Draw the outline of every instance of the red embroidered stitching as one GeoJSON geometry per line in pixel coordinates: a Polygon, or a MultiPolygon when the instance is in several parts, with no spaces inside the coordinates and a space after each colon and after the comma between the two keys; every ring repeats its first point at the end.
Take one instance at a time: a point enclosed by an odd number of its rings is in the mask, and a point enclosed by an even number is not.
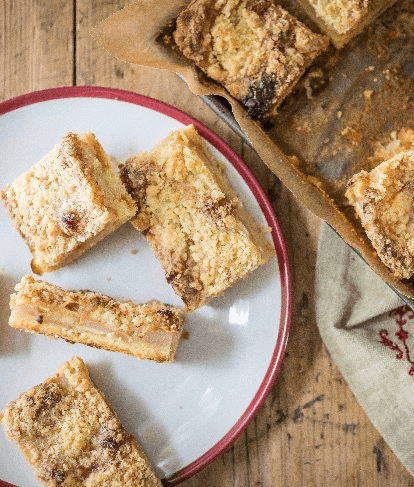
{"type": "Polygon", "coordinates": [[[409,315],[406,317],[409,319],[413,319],[414,317],[414,311],[413,311],[406,305],[405,305],[401,307],[393,310],[389,313],[397,315],[399,315],[401,320],[405,314],[409,315]]]}
{"type": "Polygon", "coordinates": [[[403,356],[403,353],[401,349],[397,345],[387,338],[388,336],[388,331],[384,329],[379,331],[379,334],[381,338],[380,342],[389,347],[393,350],[398,352],[397,356],[396,354],[396,359],[400,360],[403,356]]]}
{"type": "MultiPolygon", "coordinates": [[[[391,314],[399,316],[396,320],[396,324],[398,325],[398,331],[395,332],[395,336],[401,341],[405,352],[406,359],[411,365],[408,375],[414,375],[414,363],[411,359],[410,354],[410,350],[407,341],[409,337],[409,333],[404,329],[404,325],[407,323],[407,319],[414,319],[414,312],[407,306],[403,306],[390,312],[391,314]],[[404,315],[406,319],[403,319],[404,315]]],[[[385,329],[378,331],[381,338],[380,342],[386,346],[397,352],[396,359],[399,360],[403,358],[404,354],[400,347],[395,343],[388,338],[388,331],[385,329]]]]}

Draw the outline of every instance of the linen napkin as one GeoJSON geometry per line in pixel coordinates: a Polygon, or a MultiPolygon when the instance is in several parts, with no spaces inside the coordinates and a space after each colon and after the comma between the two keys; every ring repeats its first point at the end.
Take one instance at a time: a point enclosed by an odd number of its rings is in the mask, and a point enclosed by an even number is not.
{"type": "Polygon", "coordinates": [[[351,389],[373,424],[409,472],[414,476],[414,457],[411,445],[407,440],[407,433],[414,430],[414,313],[328,225],[323,222],[321,229],[317,259],[315,284],[317,324],[323,341],[351,389]]]}

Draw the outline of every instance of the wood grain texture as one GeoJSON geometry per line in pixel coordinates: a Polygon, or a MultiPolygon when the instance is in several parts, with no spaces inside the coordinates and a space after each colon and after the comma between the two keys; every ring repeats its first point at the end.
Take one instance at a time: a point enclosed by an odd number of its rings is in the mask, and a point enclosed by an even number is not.
{"type": "Polygon", "coordinates": [[[7,0],[0,2],[0,65],[2,69],[2,74],[0,82],[0,99],[4,100],[22,94],[41,89],[72,84],[74,68],[73,0],[56,0],[52,2],[45,0],[7,0]]]}
{"type": "Polygon", "coordinates": [[[397,486],[414,487],[414,481],[376,431],[355,399],[326,350],[317,331],[314,307],[314,272],[320,221],[304,209],[270,172],[253,151],[248,147],[194,95],[187,88],[173,73],[129,65],[110,57],[89,35],[90,28],[129,2],[121,0],[3,0],[0,4],[0,62],[3,69],[0,79],[0,100],[38,89],[72,84],[114,87],[138,92],[174,105],[195,117],[220,135],[247,163],[272,201],[284,234],[292,266],[293,292],[293,311],[291,331],[285,357],[278,378],[258,414],[233,445],[204,470],[182,483],[183,487],[392,487],[397,486]]]}

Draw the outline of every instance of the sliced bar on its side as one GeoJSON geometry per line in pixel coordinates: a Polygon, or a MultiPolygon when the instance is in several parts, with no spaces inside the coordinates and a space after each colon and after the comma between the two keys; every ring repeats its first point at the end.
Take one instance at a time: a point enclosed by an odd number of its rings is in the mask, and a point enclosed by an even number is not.
{"type": "Polygon", "coordinates": [[[179,309],[156,301],[140,304],[115,300],[105,295],[88,291],[66,291],[59,287],[43,281],[37,280],[30,276],[25,276],[15,288],[17,293],[11,295],[10,303],[11,313],[9,321],[10,326],[21,330],[43,334],[51,338],[62,338],[70,342],[84,344],[107,350],[128,354],[140,359],[151,359],[158,362],[174,362],[177,348],[184,326],[184,313],[179,309]]]}

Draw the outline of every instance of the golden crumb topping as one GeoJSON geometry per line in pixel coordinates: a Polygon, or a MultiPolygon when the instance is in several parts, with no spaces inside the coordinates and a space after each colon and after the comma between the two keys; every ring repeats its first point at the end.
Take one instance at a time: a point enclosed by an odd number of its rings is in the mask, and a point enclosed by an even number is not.
{"type": "Polygon", "coordinates": [[[322,19],[327,24],[340,34],[344,34],[356,26],[365,16],[368,12],[368,8],[369,0],[308,0],[310,4],[314,7],[316,15],[322,19]]]}
{"type": "Polygon", "coordinates": [[[378,255],[385,265],[389,267],[395,277],[402,279],[410,278],[414,272],[414,151],[409,150],[398,153],[388,160],[383,162],[370,172],[362,171],[354,176],[348,183],[346,195],[351,205],[353,205],[360,220],[378,255]]]}
{"type": "Polygon", "coordinates": [[[27,274],[15,288],[17,293],[11,295],[10,306],[12,312],[8,324],[17,329],[44,334],[53,338],[63,338],[71,342],[78,342],[97,347],[129,354],[141,359],[152,359],[159,362],[174,362],[176,350],[184,325],[184,313],[179,309],[154,300],[141,304],[136,304],[130,301],[120,301],[99,293],[88,291],[66,291],[55,285],[35,279],[27,274]]]}
{"type": "Polygon", "coordinates": [[[240,200],[231,188],[224,173],[224,167],[212,156],[193,125],[172,133],[153,150],[130,158],[121,170],[121,176],[126,186],[135,198],[139,209],[136,217],[132,222],[137,229],[143,232],[164,269],[168,281],[185,303],[187,310],[194,310],[264,263],[273,253],[271,246],[255,223],[242,207],[240,200]]]}
{"type": "Polygon", "coordinates": [[[156,477],[151,467],[133,436],[127,433],[102,393],[96,388],[90,379],[86,366],[79,357],[74,357],[59,368],[56,374],[10,403],[2,413],[1,423],[9,440],[15,441],[33,467],[38,478],[45,486],[84,487],[122,487],[129,485],[139,487],[158,487],[162,484],[156,477]]]}
{"type": "Polygon", "coordinates": [[[24,239],[33,255],[33,270],[38,273],[55,269],[67,263],[95,243],[99,237],[107,234],[132,217],[136,210],[135,205],[123,186],[108,157],[92,133],[87,133],[81,136],[69,132],[53,150],[1,192],[0,196],[17,229],[24,239]]]}
{"type": "Polygon", "coordinates": [[[326,38],[312,32],[303,24],[279,6],[268,0],[195,0],[178,16],[174,36],[175,42],[183,54],[190,59],[210,77],[222,84],[232,95],[243,103],[250,115],[259,119],[274,114],[277,107],[288,93],[307,67],[320,52],[326,48],[329,42],[326,38]]]}

